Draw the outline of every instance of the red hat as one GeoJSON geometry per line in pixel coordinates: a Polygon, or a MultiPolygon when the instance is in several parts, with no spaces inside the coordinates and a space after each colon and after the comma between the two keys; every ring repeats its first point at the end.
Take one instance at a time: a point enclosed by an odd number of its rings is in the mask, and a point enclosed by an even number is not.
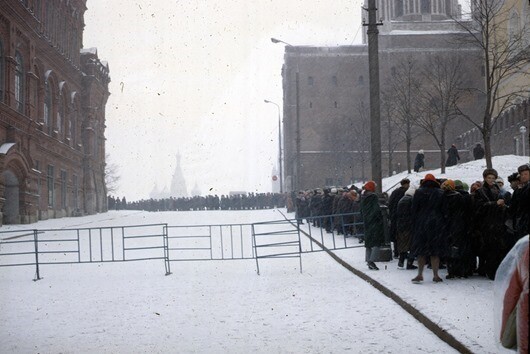
{"type": "Polygon", "coordinates": [[[432,181],[436,181],[436,179],[433,174],[429,174],[431,173],[427,174],[424,178],[424,181],[428,181],[428,180],[432,181]]]}
{"type": "Polygon", "coordinates": [[[375,192],[376,187],[376,183],[373,181],[368,181],[364,186],[363,188],[368,191],[373,192],[375,192]]]}

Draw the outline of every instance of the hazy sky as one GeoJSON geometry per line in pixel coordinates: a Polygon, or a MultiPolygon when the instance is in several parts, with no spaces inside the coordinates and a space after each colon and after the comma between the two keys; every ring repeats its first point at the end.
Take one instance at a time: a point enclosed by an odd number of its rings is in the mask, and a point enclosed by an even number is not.
{"type": "Polygon", "coordinates": [[[137,1],[125,0],[88,0],[85,16],[84,48],[97,47],[99,58],[109,62],[111,80],[109,88],[111,93],[106,108],[106,148],[110,157],[109,162],[118,165],[121,178],[118,194],[132,200],[147,198],[156,182],[159,189],[168,188],[176,165],[176,154],[180,152],[182,170],[190,192],[196,183],[203,194],[223,194],[233,190],[266,192],[272,189],[272,170],[278,160],[278,119],[276,106],[262,102],[267,99],[282,105],[281,69],[284,49],[282,45],[271,43],[270,37],[276,37],[294,45],[346,45],[360,43],[362,37],[361,18],[361,0],[221,0],[170,0],[137,1]]]}

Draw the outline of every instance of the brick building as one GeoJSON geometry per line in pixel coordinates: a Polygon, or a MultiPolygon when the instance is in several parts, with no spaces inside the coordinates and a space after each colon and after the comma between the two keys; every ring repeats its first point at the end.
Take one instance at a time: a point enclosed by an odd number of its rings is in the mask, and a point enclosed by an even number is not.
{"type": "Polygon", "coordinates": [[[96,49],[82,49],[84,22],[83,17],[86,10],[86,0],[57,1],[25,0],[5,0],[0,3],[0,207],[2,223],[32,223],[38,220],[106,211],[106,188],[104,179],[105,159],[105,106],[109,95],[108,86],[110,80],[108,65],[99,60],[96,49]]]}
{"type": "MultiPolygon", "coordinates": [[[[286,46],[282,71],[284,98],[284,173],[286,190],[301,189],[335,185],[339,186],[370,178],[370,155],[368,47],[364,45],[330,47],[286,46]]],[[[423,8],[412,8],[412,13],[405,8],[398,17],[387,5],[394,2],[383,1],[379,10],[386,8],[389,19],[381,15],[386,25],[380,27],[379,47],[380,83],[381,91],[388,90],[389,82],[397,67],[403,63],[414,61],[418,72],[434,57],[449,59],[458,55],[462,56],[467,88],[478,88],[483,86],[483,64],[479,49],[457,45],[464,34],[456,23],[449,19],[450,15],[459,16],[457,1],[436,1],[437,6],[430,5],[427,9],[433,13],[421,13],[423,8]],[[441,13],[447,9],[448,13],[441,13]]],[[[396,142],[399,137],[396,129],[387,130],[385,111],[382,107],[381,114],[383,175],[408,169],[405,144],[396,142]]],[[[425,152],[426,168],[440,167],[440,150],[433,137],[418,129],[412,143],[409,159],[413,160],[418,150],[422,148],[425,152]]],[[[459,144],[458,135],[471,128],[471,124],[462,119],[456,119],[447,127],[446,148],[453,143],[459,144]]],[[[464,101],[465,111],[474,119],[478,119],[481,97],[476,94],[469,94],[464,101]]]]}

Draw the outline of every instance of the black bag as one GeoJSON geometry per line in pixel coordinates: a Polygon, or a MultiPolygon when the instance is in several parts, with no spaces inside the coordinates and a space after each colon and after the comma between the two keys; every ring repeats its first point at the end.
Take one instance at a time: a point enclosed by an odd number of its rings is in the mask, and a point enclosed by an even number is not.
{"type": "Polygon", "coordinates": [[[385,246],[376,247],[372,247],[372,253],[370,258],[375,262],[387,262],[392,260],[393,258],[392,250],[390,246],[388,245],[383,245],[385,246]]]}

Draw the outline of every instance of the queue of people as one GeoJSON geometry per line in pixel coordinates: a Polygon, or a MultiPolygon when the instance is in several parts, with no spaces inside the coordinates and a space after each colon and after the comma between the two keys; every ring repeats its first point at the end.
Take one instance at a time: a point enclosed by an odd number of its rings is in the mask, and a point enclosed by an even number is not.
{"type": "Polygon", "coordinates": [[[432,269],[434,282],[443,282],[438,269],[447,268],[447,279],[468,277],[476,273],[494,280],[496,270],[504,257],[518,240],[529,233],[530,193],[530,165],[524,164],[508,178],[513,194],[504,189],[504,181],[494,169],[484,169],[482,181],[476,181],[469,186],[460,180],[438,179],[432,174],[426,174],[417,187],[404,178],[389,197],[377,195],[375,182],[369,180],[360,191],[356,186],[340,188],[326,188],[299,192],[296,198],[296,219],[310,218],[314,225],[322,227],[329,232],[345,233],[345,237],[356,234],[366,247],[366,261],[369,269],[378,270],[373,254],[376,249],[385,246],[385,232],[389,232],[389,238],[393,245],[393,256],[398,259],[398,268],[419,271],[412,281],[418,284],[424,280],[423,272],[426,266],[432,269]],[[332,218],[311,218],[319,216],[350,213],[358,211],[364,222],[363,228],[351,229],[352,220],[341,217],[338,222],[331,222],[332,218]],[[388,208],[388,223],[386,216],[388,208]]]}

